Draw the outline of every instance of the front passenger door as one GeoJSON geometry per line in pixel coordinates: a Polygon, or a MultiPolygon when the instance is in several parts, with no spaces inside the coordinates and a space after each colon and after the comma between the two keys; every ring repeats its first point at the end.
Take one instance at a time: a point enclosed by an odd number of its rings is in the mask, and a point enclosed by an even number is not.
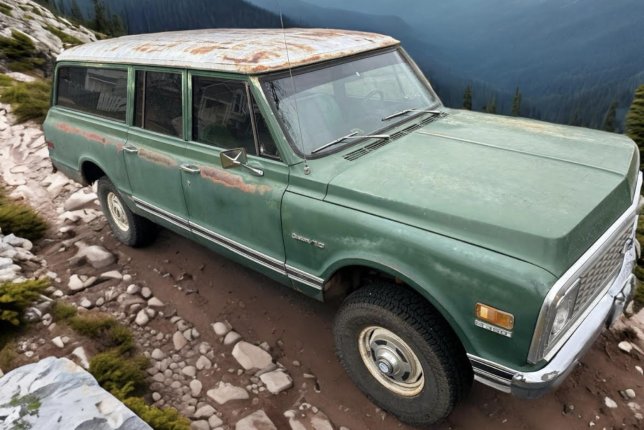
{"type": "Polygon", "coordinates": [[[182,177],[191,228],[196,239],[243,263],[251,265],[272,278],[283,282],[287,281],[284,269],[285,256],[281,225],[281,203],[288,181],[288,167],[280,160],[271,137],[251,97],[247,82],[194,75],[191,79],[192,95],[192,123],[191,138],[186,147],[185,161],[182,167],[182,177]],[[220,160],[220,152],[243,147],[247,153],[249,169],[239,167],[224,169],[220,160]]]}

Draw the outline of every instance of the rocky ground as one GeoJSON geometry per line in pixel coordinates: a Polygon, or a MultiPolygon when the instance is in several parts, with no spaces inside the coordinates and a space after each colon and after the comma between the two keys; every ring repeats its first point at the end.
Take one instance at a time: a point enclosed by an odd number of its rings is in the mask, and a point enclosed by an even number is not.
{"type": "MultiPolygon", "coordinates": [[[[76,304],[80,311],[93,309],[112,314],[134,331],[140,348],[150,359],[151,400],[157,405],[175,406],[193,421],[193,429],[377,429],[408,428],[369,402],[350,382],[335,359],[331,334],[333,309],[304,297],[168,231],[162,231],[156,243],[145,249],[125,248],[113,238],[98,207],[94,190],[73,183],[59,173],[52,173],[42,133],[34,124],[12,125],[8,106],[0,106],[0,176],[15,198],[23,199],[41,212],[52,224],[48,237],[35,245],[10,235],[0,237],[0,278],[6,280],[35,275],[48,275],[54,280],[50,296],[76,304]]],[[[605,332],[565,384],[556,392],[536,401],[522,401],[476,384],[470,395],[439,428],[626,428],[641,428],[644,392],[643,359],[644,315],[643,311],[629,319],[623,319],[615,330],[605,332]]],[[[55,325],[45,303],[31,311],[33,320],[40,321],[17,344],[20,363],[30,363],[51,355],[69,358],[84,366],[95,351],[70,330],[55,325]]]]}

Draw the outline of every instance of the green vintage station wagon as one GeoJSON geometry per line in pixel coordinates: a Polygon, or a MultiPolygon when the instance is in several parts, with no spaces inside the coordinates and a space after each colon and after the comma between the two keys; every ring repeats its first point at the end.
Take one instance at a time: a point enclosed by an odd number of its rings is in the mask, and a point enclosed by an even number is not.
{"type": "Polygon", "coordinates": [[[394,39],[378,34],[321,29],[257,30],[205,30],[129,36],[82,45],[62,52],[56,64],[52,104],[44,126],[53,166],[83,184],[97,183],[100,202],[115,236],[125,244],[138,247],[152,242],[157,224],[182,234],[309,296],[339,303],[334,329],[338,357],[353,381],[378,405],[414,425],[429,424],[447,416],[475,380],[523,398],[534,398],[559,386],[602,329],[616,319],[631,298],[635,282],[631,272],[636,256],[634,233],[641,185],[639,154],[634,143],[623,135],[445,108],[417,66],[394,39]]]}

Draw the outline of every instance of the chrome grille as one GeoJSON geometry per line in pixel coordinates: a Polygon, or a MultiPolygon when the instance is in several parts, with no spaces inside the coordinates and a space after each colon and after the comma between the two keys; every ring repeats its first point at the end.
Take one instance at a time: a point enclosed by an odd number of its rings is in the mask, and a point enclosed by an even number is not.
{"type": "Polygon", "coordinates": [[[593,300],[609,283],[613,281],[618,274],[624,259],[624,252],[627,241],[632,237],[633,227],[632,223],[629,223],[628,227],[620,234],[611,246],[588,267],[580,277],[580,284],[573,312],[573,318],[581,314],[593,300]]]}

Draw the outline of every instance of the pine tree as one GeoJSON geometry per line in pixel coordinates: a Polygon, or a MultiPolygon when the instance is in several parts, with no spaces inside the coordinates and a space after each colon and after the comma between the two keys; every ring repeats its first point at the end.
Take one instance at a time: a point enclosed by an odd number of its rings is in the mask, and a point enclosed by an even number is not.
{"type": "Polygon", "coordinates": [[[109,34],[110,24],[108,16],[105,5],[102,0],[94,0],[94,16],[93,29],[101,33],[109,34]]]}
{"type": "Polygon", "coordinates": [[[463,108],[467,110],[472,110],[472,89],[471,84],[466,87],[464,94],[463,101],[463,108]]]}
{"type": "Polygon", "coordinates": [[[644,144],[644,85],[640,85],[638,89],[636,90],[634,98],[626,118],[625,129],[625,133],[632,139],[633,139],[640,149],[640,159],[643,160],[644,144]]]}
{"type": "Polygon", "coordinates": [[[519,89],[519,87],[517,87],[515,93],[512,106],[512,116],[520,116],[521,110],[522,95],[519,89]]]}
{"type": "Polygon", "coordinates": [[[496,96],[493,96],[492,98],[487,104],[485,108],[485,110],[487,113],[496,114],[497,110],[496,96]]]}
{"type": "Polygon", "coordinates": [[[616,114],[618,104],[614,100],[610,105],[608,110],[604,117],[604,121],[602,127],[603,130],[611,132],[615,132],[616,114]]]}
{"type": "Polygon", "coordinates": [[[76,22],[80,23],[84,22],[84,17],[82,12],[77,2],[77,0],[72,0],[71,4],[70,15],[71,19],[76,22]]]}

